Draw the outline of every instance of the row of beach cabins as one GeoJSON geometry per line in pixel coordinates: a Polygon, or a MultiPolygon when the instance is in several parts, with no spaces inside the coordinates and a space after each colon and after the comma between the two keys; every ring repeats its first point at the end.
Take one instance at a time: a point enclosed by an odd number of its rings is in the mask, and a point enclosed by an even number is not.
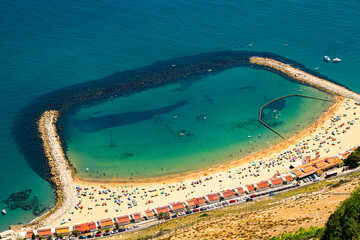
{"type": "Polygon", "coordinates": [[[159,206],[151,210],[147,210],[141,213],[135,213],[128,215],[119,216],[114,218],[108,218],[85,223],[77,224],[71,227],[69,226],[62,226],[54,228],[44,228],[36,230],[28,230],[26,233],[26,238],[30,239],[33,235],[40,237],[46,237],[56,235],[69,236],[75,229],[83,234],[97,232],[99,228],[104,229],[114,228],[117,224],[121,227],[134,223],[153,219],[161,214],[174,214],[185,211],[188,209],[193,209],[204,206],[208,204],[213,204],[225,200],[229,200],[249,194],[263,195],[259,193],[265,193],[271,190],[280,189],[285,186],[284,184],[293,182],[294,178],[290,175],[285,176],[277,177],[267,180],[232,189],[225,190],[217,193],[212,193],[205,196],[192,198],[182,202],[182,201],[177,202],[166,205],[159,206]]]}
{"type": "Polygon", "coordinates": [[[312,159],[309,157],[304,157],[301,161],[295,162],[290,170],[290,174],[282,176],[275,177],[266,181],[262,181],[247,185],[243,187],[239,187],[222,191],[217,193],[212,193],[202,197],[198,197],[165,205],[159,206],[151,210],[147,210],[141,213],[135,213],[128,215],[119,216],[114,218],[108,218],[93,222],[95,221],[75,225],[71,227],[67,226],[62,226],[54,228],[44,228],[36,230],[28,230],[26,233],[26,238],[30,239],[34,233],[34,235],[40,237],[46,237],[52,235],[58,235],[69,236],[75,229],[83,234],[97,232],[99,228],[104,229],[114,228],[116,224],[122,227],[130,224],[153,219],[162,214],[174,214],[185,211],[188,209],[193,209],[204,206],[208,204],[214,204],[224,200],[229,200],[249,194],[250,195],[255,194],[258,196],[268,194],[272,192],[281,191],[295,186],[295,184],[291,184],[295,179],[300,180],[314,174],[319,176],[324,172],[336,167],[339,167],[343,165],[343,159],[346,159],[359,145],[334,157],[323,158],[319,159],[318,158],[312,159]]]}

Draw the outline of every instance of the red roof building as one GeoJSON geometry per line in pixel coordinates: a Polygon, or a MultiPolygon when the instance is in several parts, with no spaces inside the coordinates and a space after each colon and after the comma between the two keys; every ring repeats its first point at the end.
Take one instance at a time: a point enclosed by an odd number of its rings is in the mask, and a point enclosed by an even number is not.
{"type": "Polygon", "coordinates": [[[114,223],[112,219],[110,218],[106,218],[108,219],[101,219],[99,222],[100,227],[103,228],[109,228],[114,226],[114,223]]]}
{"type": "Polygon", "coordinates": [[[93,232],[97,230],[97,227],[95,222],[92,222],[88,223],[89,225],[90,232],[93,232]]]}
{"type": "Polygon", "coordinates": [[[141,221],[141,217],[140,213],[135,213],[131,214],[132,219],[136,222],[140,222],[141,221]]]}
{"type": "Polygon", "coordinates": [[[74,225],[74,230],[80,231],[81,233],[85,233],[90,232],[90,228],[88,223],[82,223],[84,224],[80,224],[74,225]]]}
{"type": "Polygon", "coordinates": [[[28,230],[26,233],[26,238],[32,238],[32,235],[35,233],[31,230],[28,230]]]}
{"type": "Polygon", "coordinates": [[[158,216],[160,213],[169,213],[169,210],[167,206],[163,206],[161,207],[155,208],[155,212],[157,213],[158,216]]]}
{"type": "Polygon", "coordinates": [[[225,200],[226,199],[230,199],[235,197],[235,195],[233,191],[234,190],[224,190],[226,191],[222,191],[221,193],[225,200]]]}
{"type": "Polygon", "coordinates": [[[215,193],[210,194],[206,195],[205,199],[206,198],[208,203],[212,203],[219,202],[220,198],[219,194],[215,193]]]}
{"type": "Polygon", "coordinates": [[[125,225],[126,225],[130,223],[130,219],[129,215],[122,215],[124,216],[120,216],[115,218],[117,223],[122,226],[125,225]]]}
{"type": "Polygon", "coordinates": [[[145,213],[146,220],[147,218],[148,220],[154,218],[154,214],[152,210],[146,210],[145,213]]]}
{"type": "Polygon", "coordinates": [[[242,188],[244,187],[238,187],[236,188],[235,189],[235,193],[239,196],[246,194],[245,193],[244,189],[242,188]]]}
{"type": "Polygon", "coordinates": [[[269,189],[269,185],[267,181],[262,181],[256,184],[257,186],[257,191],[264,191],[269,189]]]}
{"type": "Polygon", "coordinates": [[[280,178],[275,178],[270,180],[271,184],[272,187],[274,188],[279,187],[283,185],[283,180],[280,178]]]}
{"type": "Polygon", "coordinates": [[[197,202],[195,199],[188,199],[190,200],[186,200],[185,202],[188,207],[194,209],[192,208],[196,208],[197,202]]]}
{"type": "Polygon", "coordinates": [[[202,197],[199,197],[195,198],[195,199],[197,203],[196,205],[201,206],[206,204],[204,198],[202,197]]]}
{"type": "Polygon", "coordinates": [[[38,236],[43,236],[41,237],[52,235],[51,228],[42,228],[44,229],[39,229],[38,232],[38,236]]]}
{"type": "Polygon", "coordinates": [[[185,210],[186,209],[184,203],[180,202],[176,202],[178,203],[174,203],[169,205],[171,210],[174,212],[180,212],[185,210]]]}
{"type": "Polygon", "coordinates": [[[250,184],[248,185],[246,185],[247,193],[254,193],[255,191],[254,185],[250,184]]]}
{"type": "Polygon", "coordinates": [[[290,175],[288,175],[284,177],[285,181],[288,183],[293,181],[293,177],[290,175]]]}

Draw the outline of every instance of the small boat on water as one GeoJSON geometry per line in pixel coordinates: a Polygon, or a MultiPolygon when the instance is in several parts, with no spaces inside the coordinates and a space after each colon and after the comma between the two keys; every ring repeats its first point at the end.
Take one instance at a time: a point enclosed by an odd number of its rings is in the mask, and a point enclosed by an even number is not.
{"type": "Polygon", "coordinates": [[[248,138],[252,138],[252,136],[250,135],[248,135],[248,138]]]}
{"type": "Polygon", "coordinates": [[[329,62],[331,60],[329,56],[324,56],[324,60],[327,62],[329,62]]]}
{"type": "Polygon", "coordinates": [[[4,208],[2,211],[3,216],[4,215],[6,214],[6,210],[4,208]]]}
{"type": "Polygon", "coordinates": [[[342,60],[338,58],[334,58],[333,61],[335,63],[343,61],[342,60]]]}
{"type": "Polygon", "coordinates": [[[262,137],[259,133],[258,137],[261,138],[262,137]]]}

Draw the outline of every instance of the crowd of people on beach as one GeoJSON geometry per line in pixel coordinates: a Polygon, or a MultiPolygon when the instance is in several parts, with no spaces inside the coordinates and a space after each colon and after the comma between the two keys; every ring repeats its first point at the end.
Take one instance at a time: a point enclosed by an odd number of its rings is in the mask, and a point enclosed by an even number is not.
{"type": "MultiPolygon", "coordinates": [[[[317,132],[314,133],[309,137],[298,142],[291,148],[285,150],[278,154],[266,159],[256,160],[240,167],[230,169],[224,172],[202,177],[195,180],[176,183],[144,187],[125,185],[121,186],[107,187],[105,185],[89,186],[77,186],[77,203],[70,215],[82,214],[91,215],[94,208],[101,208],[103,213],[123,214],[138,206],[150,209],[157,205],[169,203],[164,201],[164,198],[173,201],[170,197],[176,193],[182,193],[175,195],[184,198],[176,200],[184,200],[196,196],[205,189],[209,193],[227,189],[231,186],[243,185],[262,180],[264,175],[272,177],[289,172],[289,168],[291,164],[302,159],[306,156],[310,156],[314,158],[324,157],[326,153],[330,153],[332,148],[337,146],[341,150],[341,135],[345,135],[359,119],[356,115],[356,106],[350,106],[349,101],[345,101],[347,113],[331,118],[331,124],[317,132]],[[208,184],[212,186],[207,188],[208,184]]],[[[71,216],[62,220],[63,224],[72,219],[71,216]]]]}

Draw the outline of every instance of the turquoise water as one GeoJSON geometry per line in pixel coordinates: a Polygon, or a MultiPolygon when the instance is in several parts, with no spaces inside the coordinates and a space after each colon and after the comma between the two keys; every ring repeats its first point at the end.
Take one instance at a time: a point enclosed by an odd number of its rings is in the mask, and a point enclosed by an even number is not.
{"type": "MultiPolygon", "coordinates": [[[[288,81],[273,73],[244,67],[230,69],[217,75],[208,77],[192,84],[175,84],[149,90],[82,109],[71,117],[65,124],[67,131],[65,135],[68,140],[68,156],[82,178],[110,180],[115,179],[125,181],[153,177],[170,177],[174,174],[198,170],[231,161],[235,158],[266,147],[281,140],[278,136],[274,134],[257,121],[260,107],[276,97],[299,92],[295,90],[305,87],[296,83],[288,81]]],[[[329,106],[329,102],[308,99],[291,98],[274,103],[264,110],[264,120],[288,137],[300,130],[296,123],[310,123],[324,110],[329,106]]],[[[323,97],[329,96],[312,88],[306,87],[301,94],[323,97]]]]}
{"type": "MultiPolygon", "coordinates": [[[[42,206],[52,207],[54,203],[53,189],[29,167],[11,135],[11,127],[17,112],[35,98],[47,92],[73,84],[101,78],[116,72],[148,65],[159,60],[205,52],[231,49],[273,52],[298,61],[311,69],[317,67],[319,72],[356,91],[360,91],[358,58],[360,54],[360,47],[357,42],[360,36],[360,2],[355,0],[343,2],[335,1],[250,1],[231,2],[219,1],[155,1],[98,1],[94,2],[52,1],[14,1],[0,2],[0,93],[1,99],[0,108],[3,113],[0,117],[0,159],[1,163],[0,186],[0,201],[7,199],[10,194],[21,190],[32,189],[31,198],[36,195],[42,206]],[[338,64],[325,63],[321,60],[325,54],[333,58],[338,57],[344,60],[338,64]]],[[[0,202],[0,208],[8,208],[8,214],[0,217],[0,230],[5,229],[11,224],[25,223],[34,217],[31,210],[26,211],[19,209],[11,211],[5,203],[0,202]]],[[[132,111],[142,111],[165,106],[154,101],[154,106],[138,105],[127,103],[130,109],[108,107],[108,112],[102,111],[102,116],[132,111]]],[[[226,157],[226,152],[235,152],[227,144],[232,141],[236,150],[249,132],[254,136],[258,131],[236,131],[240,136],[234,136],[218,150],[226,157]]],[[[271,85],[264,94],[264,100],[269,99],[278,93],[285,93],[286,87],[280,88],[271,85]]],[[[254,70],[251,81],[272,79],[272,74],[254,70]]],[[[242,110],[251,118],[257,114],[251,110],[261,101],[246,103],[250,108],[242,110]]],[[[94,113],[91,108],[82,110],[74,117],[86,119],[94,113]]],[[[213,128],[216,124],[211,116],[216,107],[205,111],[209,116],[204,123],[213,128]]],[[[242,89],[242,95],[254,100],[252,93],[254,88],[242,89]]],[[[240,86],[248,86],[240,76],[246,72],[245,67],[233,76],[239,76],[240,86]]],[[[100,131],[104,137],[103,143],[109,144],[109,128],[100,131]]],[[[120,145],[125,142],[117,134],[112,133],[113,142],[120,145]]],[[[185,111],[184,108],[193,106],[197,103],[190,99],[188,104],[176,111],[185,111]]],[[[175,94],[168,105],[175,103],[183,98],[175,94]]],[[[290,105],[300,102],[300,99],[288,99],[290,105]]],[[[194,117],[190,114],[184,124],[190,124],[194,117]]],[[[232,117],[225,117],[223,124],[230,124],[232,117]]],[[[79,165],[79,170],[88,167],[92,170],[95,166],[79,165]]],[[[198,134],[209,132],[197,127],[198,134]]],[[[151,126],[161,128],[162,122],[151,126]]],[[[116,127],[115,131],[120,133],[121,127],[116,127]]],[[[168,141],[180,140],[177,136],[168,141]]],[[[287,80],[280,80],[285,84],[290,84],[287,80]]],[[[194,90],[191,85],[187,94],[194,90]]],[[[146,121],[137,123],[145,126],[146,121]]],[[[231,108],[224,107],[224,113],[231,108]]],[[[127,132],[137,131],[126,128],[127,132]]],[[[172,116],[173,112],[163,115],[172,116]]],[[[214,104],[221,102],[221,97],[214,104]]],[[[229,98],[238,94],[234,92],[229,98]]],[[[314,106],[309,101],[308,106],[314,106]]],[[[154,119],[165,117],[161,115],[154,119]]],[[[135,148],[128,152],[135,152],[135,148]]],[[[235,103],[241,105],[241,101],[235,103]]]]}

